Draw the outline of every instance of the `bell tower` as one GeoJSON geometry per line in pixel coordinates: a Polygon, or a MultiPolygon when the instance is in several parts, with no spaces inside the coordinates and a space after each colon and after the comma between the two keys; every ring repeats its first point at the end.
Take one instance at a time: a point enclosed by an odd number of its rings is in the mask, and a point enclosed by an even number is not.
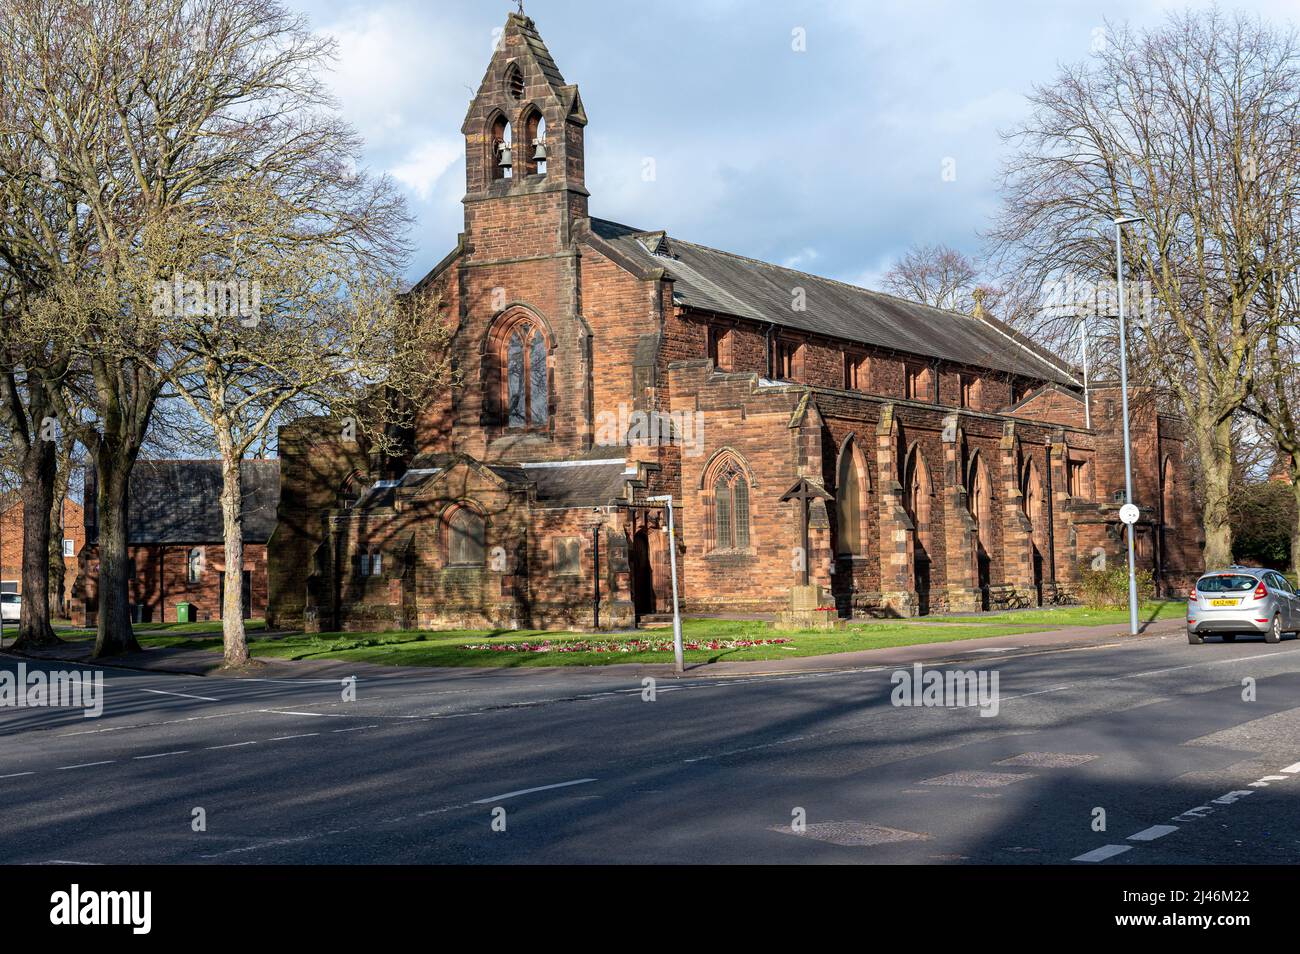
{"type": "Polygon", "coordinates": [[[514,12],[508,18],[462,128],[466,149],[465,231],[457,273],[460,325],[455,344],[457,365],[467,371],[464,385],[455,391],[453,447],[486,462],[563,460],[591,447],[592,335],[582,313],[582,268],[577,236],[588,227],[588,193],[585,187],[584,137],[587,120],[577,86],[566,83],[530,17],[514,12]]]}
{"type": "Polygon", "coordinates": [[[466,146],[466,238],[480,254],[498,252],[498,243],[509,243],[512,254],[545,254],[568,246],[574,224],[588,216],[588,193],[585,187],[584,130],[587,120],[577,86],[566,83],[531,19],[521,13],[510,13],[485,75],[462,128],[466,146]]]}

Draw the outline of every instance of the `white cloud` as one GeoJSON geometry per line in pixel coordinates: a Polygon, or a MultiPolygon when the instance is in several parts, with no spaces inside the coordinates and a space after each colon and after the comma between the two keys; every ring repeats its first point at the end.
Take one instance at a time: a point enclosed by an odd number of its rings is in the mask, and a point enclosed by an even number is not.
{"type": "Polygon", "coordinates": [[[815,249],[810,247],[805,247],[797,253],[786,258],[782,263],[784,267],[799,270],[807,270],[820,256],[819,252],[815,249]]]}
{"type": "Polygon", "coordinates": [[[431,196],[435,187],[448,169],[455,165],[462,155],[462,141],[458,138],[453,140],[441,139],[427,141],[407,154],[406,159],[389,170],[391,175],[410,190],[422,201],[427,201],[431,196]]]}
{"type": "Polygon", "coordinates": [[[472,93],[464,87],[465,76],[486,65],[486,52],[472,59],[468,50],[452,45],[457,31],[447,29],[437,17],[404,3],[392,3],[351,12],[321,28],[319,32],[336,40],[339,56],[327,80],[341,104],[345,117],[362,133],[370,150],[408,149],[412,139],[419,138],[432,122],[438,124],[438,133],[446,133],[445,120],[468,101],[472,93]]]}

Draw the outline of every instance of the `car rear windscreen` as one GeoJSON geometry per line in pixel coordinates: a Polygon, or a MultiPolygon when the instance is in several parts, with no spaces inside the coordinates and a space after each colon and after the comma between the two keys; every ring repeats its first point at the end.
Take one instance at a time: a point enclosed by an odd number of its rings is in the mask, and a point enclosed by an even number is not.
{"type": "Polygon", "coordinates": [[[1236,592],[1254,589],[1260,581],[1253,577],[1245,575],[1238,575],[1227,574],[1202,577],[1197,584],[1197,589],[1202,592],[1236,592]]]}

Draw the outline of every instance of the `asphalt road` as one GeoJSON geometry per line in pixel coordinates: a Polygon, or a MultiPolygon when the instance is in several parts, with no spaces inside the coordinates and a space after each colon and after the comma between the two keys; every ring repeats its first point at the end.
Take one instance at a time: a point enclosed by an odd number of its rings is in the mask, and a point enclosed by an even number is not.
{"type": "Polygon", "coordinates": [[[713,862],[1123,864],[1300,862],[1300,641],[1189,644],[1177,636],[1053,652],[985,652],[963,645],[967,660],[947,667],[998,673],[999,713],[987,718],[976,708],[894,706],[891,668],[752,677],[660,679],[652,702],[637,679],[598,670],[449,670],[361,678],[350,702],[334,680],[206,678],[105,670],[105,713],[93,720],[66,709],[0,708],[0,801],[14,809],[0,813],[0,863],[652,863],[713,862]],[[1242,699],[1246,679],[1253,680],[1254,701],[1242,699]],[[206,830],[194,831],[198,808],[206,830]]]}

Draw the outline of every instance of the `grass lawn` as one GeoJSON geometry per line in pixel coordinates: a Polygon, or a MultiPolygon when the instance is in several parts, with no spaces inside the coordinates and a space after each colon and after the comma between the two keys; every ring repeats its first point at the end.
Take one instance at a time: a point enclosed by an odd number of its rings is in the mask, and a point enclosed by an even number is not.
{"type": "MultiPolygon", "coordinates": [[[[392,665],[478,667],[579,666],[619,663],[671,663],[671,629],[649,630],[632,636],[528,631],[507,632],[478,630],[259,636],[264,624],[257,619],[249,622],[251,652],[255,657],[294,659],[323,658],[392,665]],[[595,650],[538,652],[519,649],[467,649],[468,645],[505,647],[548,642],[554,647],[577,644],[623,644],[632,639],[667,645],[630,651],[595,650]]],[[[682,633],[686,644],[744,640],[786,640],[778,644],[687,648],[687,662],[768,660],[937,642],[1006,636],[1077,626],[1121,624],[1127,621],[1127,609],[1090,610],[1079,606],[972,616],[872,621],[854,624],[838,632],[777,632],[763,621],[685,620],[682,633]]],[[[146,647],[187,647],[221,651],[220,622],[187,624],[143,624],[136,627],[138,640],[146,647]]],[[[1179,618],[1186,608],[1182,602],[1145,603],[1139,616],[1144,620],[1179,618]]],[[[92,638],[93,632],[64,631],[65,638],[92,638]]]]}

